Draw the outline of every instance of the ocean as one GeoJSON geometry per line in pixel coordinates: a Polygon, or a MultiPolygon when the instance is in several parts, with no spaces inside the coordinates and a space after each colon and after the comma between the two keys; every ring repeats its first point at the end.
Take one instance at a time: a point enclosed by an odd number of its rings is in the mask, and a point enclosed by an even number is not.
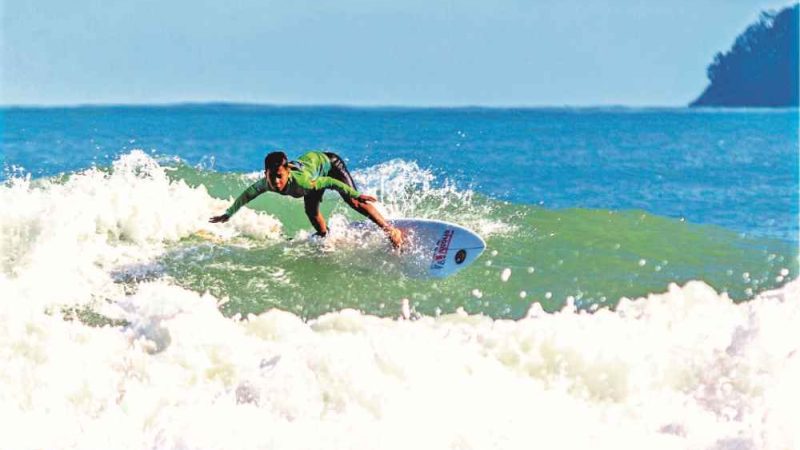
{"type": "Polygon", "coordinates": [[[510,449],[542,446],[564,448],[799,449],[800,295],[798,276],[798,110],[794,109],[543,108],[539,109],[294,107],[203,104],[166,106],[102,106],[0,109],[0,414],[6,418],[0,448],[355,448],[510,449]],[[300,200],[265,193],[224,224],[207,223],[262,174],[264,153],[280,149],[293,158],[309,150],[332,151],[344,158],[361,191],[377,196],[386,216],[432,218],[460,223],[484,237],[488,248],[478,261],[453,277],[434,281],[405,276],[395,267],[384,239],[357,240],[347,224],[361,219],[332,192],[321,203],[332,232],[324,241],[313,237],[300,200]]]}

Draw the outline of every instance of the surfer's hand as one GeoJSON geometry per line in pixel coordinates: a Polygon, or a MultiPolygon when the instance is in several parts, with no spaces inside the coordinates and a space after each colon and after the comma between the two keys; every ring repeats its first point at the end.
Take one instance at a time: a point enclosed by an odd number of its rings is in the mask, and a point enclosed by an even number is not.
{"type": "Polygon", "coordinates": [[[216,216],[210,218],[209,221],[211,223],[222,223],[227,222],[230,218],[231,217],[227,214],[224,214],[216,216]]]}
{"type": "Polygon", "coordinates": [[[377,201],[377,198],[373,196],[366,194],[361,194],[360,196],[355,199],[359,201],[366,203],[370,202],[374,202],[377,201]]]}

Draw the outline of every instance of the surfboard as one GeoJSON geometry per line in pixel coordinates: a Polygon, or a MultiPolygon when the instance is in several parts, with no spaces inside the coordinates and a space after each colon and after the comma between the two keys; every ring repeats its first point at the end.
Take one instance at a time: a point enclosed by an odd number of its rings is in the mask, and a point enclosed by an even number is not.
{"type": "Polygon", "coordinates": [[[406,274],[411,276],[433,278],[444,278],[452,275],[467,267],[477,260],[486,247],[484,240],[475,232],[467,228],[450,222],[427,219],[404,218],[389,221],[404,233],[405,242],[400,253],[402,259],[406,260],[403,269],[406,274]]]}
{"type": "MultiPolygon", "coordinates": [[[[367,270],[397,271],[404,275],[416,278],[443,278],[453,275],[475,262],[486,248],[484,240],[474,231],[454,223],[431,219],[403,218],[388,221],[403,232],[404,242],[400,251],[386,252],[390,247],[383,233],[372,222],[360,221],[347,224],[345,233],[333,233],[316,244],[319,252],[334,254],[348,258],[348,264],[356,266],[363,265],[367,270]]],[[[192,236],[217,244],[225,243],[223,238],[205,230],[198,230],[192,236]]],[[[299,241],[288,238],[282,245],[301,247],[309,242],[305,240],[299,241]]]]}

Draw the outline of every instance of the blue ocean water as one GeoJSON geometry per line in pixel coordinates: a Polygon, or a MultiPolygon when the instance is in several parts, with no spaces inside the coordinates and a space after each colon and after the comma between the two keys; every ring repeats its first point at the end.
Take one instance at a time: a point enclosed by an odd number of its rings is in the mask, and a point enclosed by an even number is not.
{"type": "Polygon", "coordinates": [[[0,209],[0,413],[4,420],[0,448],[365,448],[566,448],[765,449],[798,447],[797,379],[800,375],[800,270],[798,262],[798,138],[796,110],[579,109],[379,109],[190,105],[163,107],[16,108],[2,109],[0,209]],[[260,175],[264,152],[280,148],[295,156],[311,148],[335,151],[346,160],[361,191],[375,195],[387,216],[451,220],[479,232],[488,246],[476,262],[446,279],[415,278],[398,269],[411,252],[394,253],[380,230],[347,225],[362,218],[331,192],[320,206],[331,227],[326,239],[312,238],[301,200],[268,193],[256,198],[225,224],[208,222],[260,175]]]}
{"type": "Polygon", "coordinates": [[[279,148],[294,156],[310,149],[324,149],[342,154],[354,170],[394,159],[414,161],[438,176],[496,199],[551,208],[577,207],[616,210],[640,209],[655,214],[702,224],[714,224],[749,235],[766,236],[796,242],[798,233],[798,110],[608,109],[483,109],[479,108],[423,109],[253,106],[247,105],[187,105],[147,107],[8,108],[2,110],[3,179],[18,168],[37,177],[73,172],[94,165],[109,165],[119,155],[137,147],[158,155],[176,156],[191,165],[221,172],[252,172],[260,170],[264,152],[279,148]]]}

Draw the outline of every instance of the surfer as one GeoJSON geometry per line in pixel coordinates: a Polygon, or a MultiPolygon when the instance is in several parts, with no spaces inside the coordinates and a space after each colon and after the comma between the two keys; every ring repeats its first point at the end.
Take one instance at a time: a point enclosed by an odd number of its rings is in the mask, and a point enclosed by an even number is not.
{"type": "Polygon", "coordinates": [[[335,189],[350,207],[367,217],[383,230],[394,247],[398,248],[402,243],[402,233],[387,222],[371,203],[377,200],[374,196],[360,193],[344,163],[337,154],[326,152],[307,152],[294,161],[288,161],[287,156],[284,152],[270,152],[264,160],[264,176],[247,188],[222,215],[211,217],[209,221],[213,223],[227,222],[240,208],[261,194],[268,191],[304,199],[305,213],[316,231],[315,235],[323,237],[328,233],[326,222],[319,209],[325,189],[335,189]]]}

